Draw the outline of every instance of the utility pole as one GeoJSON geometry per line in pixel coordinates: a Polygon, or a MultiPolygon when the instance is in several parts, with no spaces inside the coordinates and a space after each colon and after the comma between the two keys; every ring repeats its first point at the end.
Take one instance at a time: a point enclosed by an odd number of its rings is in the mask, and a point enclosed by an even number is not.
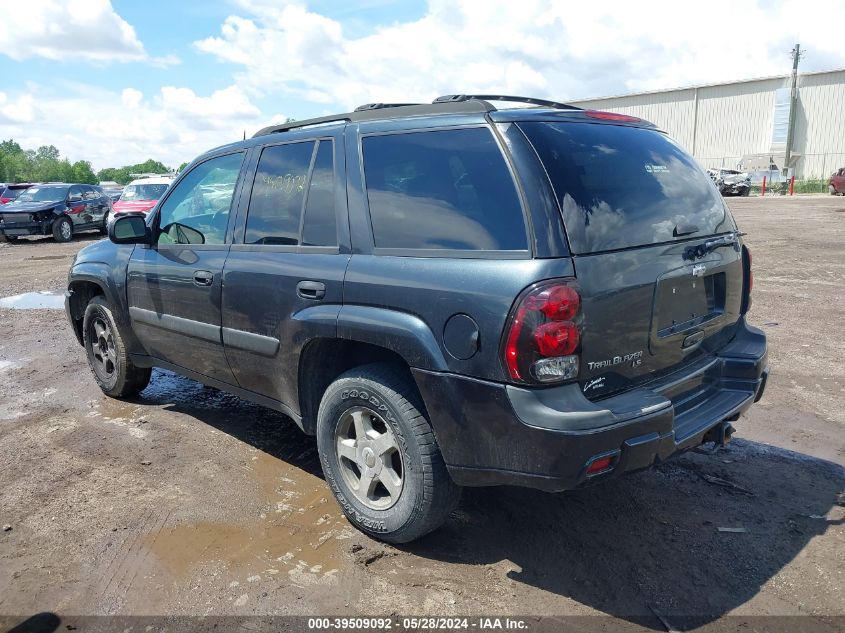
{"type": "Polygon", "coordinates": [[[798,96],[797,77],[798,79],[798,66],[801,55],[800,44],[796,43],[795,47],[792,49],[791,54],[793,61],[793,66],[791,80],[788,126],[786,143],[785,147],[784,164],[782,170],[783,176],[787,177],[793,147],[795,115],[797,106],[798,96]]]}

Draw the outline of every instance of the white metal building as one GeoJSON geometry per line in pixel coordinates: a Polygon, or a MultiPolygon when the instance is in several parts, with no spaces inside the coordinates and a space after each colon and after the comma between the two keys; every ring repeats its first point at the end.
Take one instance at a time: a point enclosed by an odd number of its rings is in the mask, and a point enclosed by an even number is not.
{"type": "MultiPolygon", "coordinates": [[[[782,169],[789,111],[790,75],[781,76],[569,102],[580,107],[613,111],[644,118],[664,129],[697,158],[703,167],[721,167],[750,169],[768,169],[769,158],[782,169]]],[[[845,164],[845,69],[799,74],[791,165],[797,178],[825,178],[845,164]]]]}

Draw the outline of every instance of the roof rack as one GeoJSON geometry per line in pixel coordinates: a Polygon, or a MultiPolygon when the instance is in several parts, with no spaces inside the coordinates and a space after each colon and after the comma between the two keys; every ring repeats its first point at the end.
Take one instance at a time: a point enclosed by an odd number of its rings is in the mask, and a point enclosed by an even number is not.
{"type": "Polygon", "coordinates": [[[257,131],[252,137],[256,137],[278,132],[282,132],[307,127],[332,123],[347,122],[352,120],[350,115],[345,114],[320,117],[301,121],[292,121],[285,123],[268,126],[257,131]]]}
{"type": "Polygon", "coordinates": [[[458,113],[485,113],[497,110],[489,101],[502,101],[517,102],[557,109],[578,110],[582,108],[562,103],[527,97],[495,95],[471,95],[459,94],[438,97],[430,104],[400,103],[370,103],[357,107],[353,112],[284,123],[268,126],[255,133],[253,137],[331,124],[371,120],[458,113]]]}
{"type": "Polygon", "coordinates": [[[403,107],[417,105],[423,105],[418,103],[369,103],[356,107],[353,112],[358,112],[379,109],[397,107],[403,107]]]}
{"type": "Polygon", "coordinates": [[[462,102],[430,104],[367,104],[358,108],[353,112],[279,124],[266,127],[255,133],[252,137],[257,137],[275,133],[302,129],[327,124],[409,117],[459,113],[484,113],[495,109],[489,104],[476,100],[468,100],[462,102]]]}
{"type": "Polygon", "coordinates": [[[500,101],[524,103],[528,104],[557,109],[582,110],[579,107],[564,103],[547,100],[528,97],[500,95],[477,95],[457,94],[437,97],[432,103],[451,103],[462,102],[470,100],[491,101],[500,101]]]}

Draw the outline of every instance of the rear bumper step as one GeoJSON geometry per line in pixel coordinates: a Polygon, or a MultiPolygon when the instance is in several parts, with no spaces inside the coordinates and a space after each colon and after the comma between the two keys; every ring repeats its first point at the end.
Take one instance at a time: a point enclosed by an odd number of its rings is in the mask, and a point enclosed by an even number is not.
{"type": "Polygon", "coordinates": [[[544,389],[526,389],[446,374],[417,370],[413,371],[422,394],[441,450],[454,480],[462,486],[519,485],[554,491],[570,489],[646,467],[715,438],[724,440],[725,422],[734,421],[762,396],[768,372],[765,334],[741,321],[736,338],[716,354],[661,380],[594,403],[586,399],[577,383],[544,389]],[[596,473],[590,465],[597,462],[604,467],[596,473]]]}

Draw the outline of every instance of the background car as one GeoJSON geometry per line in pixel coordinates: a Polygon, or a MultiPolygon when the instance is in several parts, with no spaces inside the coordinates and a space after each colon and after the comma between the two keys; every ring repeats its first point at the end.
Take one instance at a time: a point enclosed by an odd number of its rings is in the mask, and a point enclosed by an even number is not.
{"type": "Polygon", "coordinates": [[[134,212],[148,212],[153,208],[175,178],[168,176],[160,176],[158,177],[148,177],[134,180],[125,187],[119,199],[113,206],[115,214],[134,212]]]}
{"type": "Polygon", "coordinates": [[[0,185],[0,205],[4,205],[16,199],[23,191],[32,186],[32,183],[11,183],[0,185]]]}
{"type": "Polygon", "coordinates": [[[90,230],[97,230],[104,234],[107,232],[107,223],[112,204],[106,195],[97,187],[85,184],[52,183],[32,186],[23,191],[14,201],[0,207],[0,236],[10,243],[22,236],[33,235],[52,235],[57,242],[69,242],[75,233],[90,230]]]}
{"type": "Polygon", "coordinates": [[[730,169],[715,168],[706,170],[723,196],[749,196],[751,187],[751,178],[748,173],[730,169]]]}
{"type": "Polygon", "coordinates": [[[829,193],[832,195],[845,195],[845,166],[833,174],[831,176],[829,183],[829,193]]]}

